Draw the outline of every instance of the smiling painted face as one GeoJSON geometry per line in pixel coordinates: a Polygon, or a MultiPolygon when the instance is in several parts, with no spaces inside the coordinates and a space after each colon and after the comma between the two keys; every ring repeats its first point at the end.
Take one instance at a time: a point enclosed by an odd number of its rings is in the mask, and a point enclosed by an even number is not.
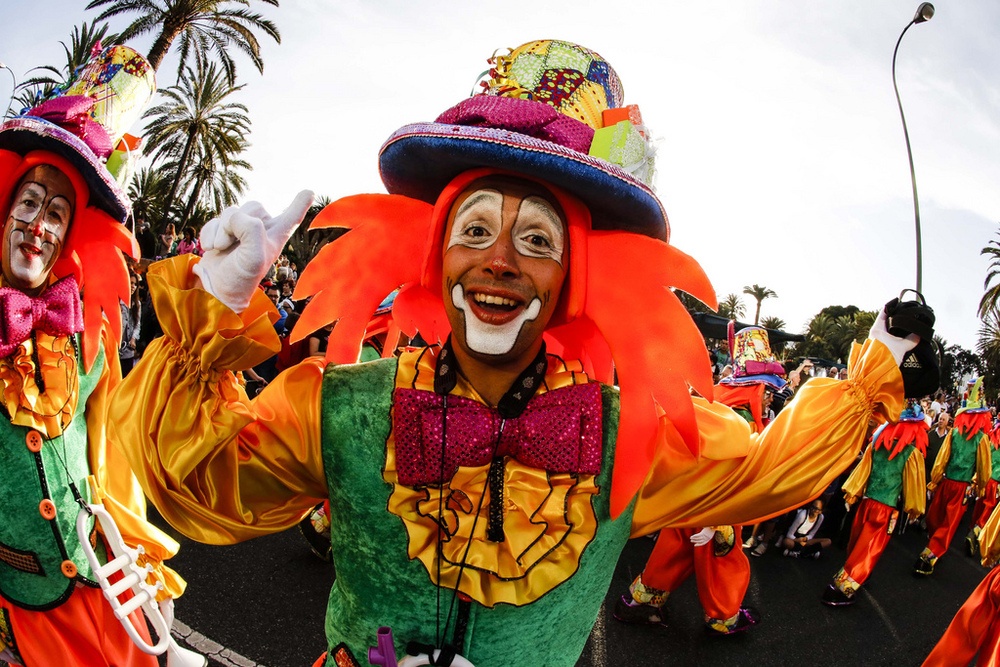
{"type": "Polygon", "coordinates": [[[567,269],[568,257],[568,239],[565,221],[553,196],[539,185],[513,178],[491,177],[472,183],[456,200],[452,207],[445,233],[443,261],[443,284],[445,308],[453,331],[453,343],[473,357],[494,363],[531,362],[540,347],[542,334],[557,305],[567,269]]]}
{"type": "Polygon", "coordinates": [[[71,222],[76,201],[76,195],[71,182],[67,176],[53,166],[41,165],[30,170],[17,185],[4,228],[2,258],[2,273],[7,284],[30,294],[38,293],[45,285],[52,269],[61,252],[71,222]]]}

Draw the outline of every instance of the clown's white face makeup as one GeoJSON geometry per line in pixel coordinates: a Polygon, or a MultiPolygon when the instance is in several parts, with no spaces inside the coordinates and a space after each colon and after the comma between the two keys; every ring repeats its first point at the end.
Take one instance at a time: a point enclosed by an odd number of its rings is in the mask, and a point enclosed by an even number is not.
{"type": "Polygon", "coordinates": [[[68,177],[56,168],[44,165],[33,169],[24,176],[16,188],[4,228],[2,259],[2,269],[5,280],[11,286],[32,294],[40,292],[47,282],[50,273],[62,250],[63,243],[71,222],[76,199],[75,192],[68,177]]]}
{"type": "Polygon", "coordinates": [[[453,329],[453,343],[470,355],[499,362],[515,361],[524,356],[527,363],[537,354],[541,335],[556,306],[565,275],[566,251],[566,229],[553,197],[540,186],[516,179],[496,177],[477,182],[457,199],[446,234],[443,270],[446,309],[453,329]]]}

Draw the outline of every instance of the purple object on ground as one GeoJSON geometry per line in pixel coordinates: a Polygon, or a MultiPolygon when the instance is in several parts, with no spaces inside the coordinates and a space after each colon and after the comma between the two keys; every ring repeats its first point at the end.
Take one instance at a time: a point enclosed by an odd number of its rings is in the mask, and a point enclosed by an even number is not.
{"type": "Polygon", "coordinates": [[[396,657],[391,628],[387,627],[380,627],[377,632],[377,646],[368,648],[368,660],[370,664],[382,667],[397,667],[398,663],[396,657]]]}

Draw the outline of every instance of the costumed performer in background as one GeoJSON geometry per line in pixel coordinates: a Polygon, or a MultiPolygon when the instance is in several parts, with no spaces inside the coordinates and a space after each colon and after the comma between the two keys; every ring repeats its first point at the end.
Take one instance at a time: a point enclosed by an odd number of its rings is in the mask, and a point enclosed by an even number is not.
{"type": "Polygon", "coordinates": [[[946,552],[966,510],[965,497],[973,483],[976,497],[985,497],[987,484],[992,475],[990,433],[992,429],[991,415],[980,399],[982,380],[981,376],[973,385],[963,408],[956,413],[951,431],[942,444],[935,461],[927,488],[934,492],[926,516],[930,540],[918,558],[913,570],[919,575],[931,575],[937,561],[946,552]]]}
{"type": "Polygon", "coordinates": [[[899,363],[918,340],[890,337],[881,317],[869,341],[852,352],[848,381],[813,380],[761,435],[728,407],[689,395],[689,384],[703,396],[713,395],[710,361],[701,336],[669,285],[715,305],[714,290],[695,261],[668,244],[668,221],[651,187],[650,154],[636,107],[624,107],[619,77],[598,54],[575,44],[547,40],[532,42],[495,59],[483,94],[467,98],[432,122],[407,125],[391,136],[380,151],[381,176],[390,194],[346,197],[325,208],[313,224],[353,227],[319,254],[300,277],[295,298],[314,296],[297,324],[299,338],[335,320],[325,359],[308,359],[279,376],[251,402],[232,374],[277,351],[273,306],[255,287],[311,203],[311,193],[302,193],[284,213],[272,218],[256,202],[226,211],[201,231],[205,257],[182,256],[152,266],[147,279],[166,336],[151,344],[112,407],[114,428],[148,496],[176,529],[201,542],[231,543],[293,527],[317,503],[329,497],[333,557],[338,571],[326,617],[327,665],[355,665],[388,625],[398,651],[443,654],[436,663],[506,665],[574,665],[584,647],[626,540],[663,528],[725,525],[777,515],[818,495],[858,454],[870,418],[885,420],[901,411],[904,387],[899,363]],[[402,286],[391,311],[404,333],[440,343],[362,365],[355,363],[371,315],[388,293],[402,286]],[[611,387],[614,368],[622,390],[611,387]]]}
{"type": "MultiPolygon", "coordinates": [[[[677,589],[691,574],[695,573],[698,595],[704,610],[706,627],[711,632],[724,635],[746,630],[758,621],[756,611],[741,606],[750,578],[749,560],[737,542],[741,540],[741,526],[712,526],[700,530],[693,528],[663,528],[643,571],[631,584],[628,594],[616,603],[614,617],[624,622],[650,624],[666,624],[666,615],[662,608],[671,592],[677,589]]],[[[753,434],[764,431],[764,418],[772,393],[786,384],[779,376],[785,369],[776,362],[770,348],[767,331],[759,327],[746,327],[735,333],[734,322],[730,321],[728,327],[729,348],[732,352],[735,371],[716,386],[714,392],[716,402],[730,407],[749,424],[753,434]]]]}
{"type": "MultiPolygon", "coordinates": [[[[0,660],[22,665],[158,665],[157,658],[139,651],[114,615],[85,556],[76,527],[81,503],[103,503],[129,545],[146,550],[141,562],[153,567],[151,579],[164,583],[160,604],[165,616],[172,614],[172,598],[183,593],[184,581],[161,563],[176,553],[177,543],[145,520],[145,500],[121,452],[110,446],[106,437],[108,399],[122,379],[117,352],[121,330],[119,300],[129,298],[129,278],[122,252],[137,259],[137,244],[125,224],[132,206],[121,189],[128,172],[122,137],[155,90],[152,70],[144,59],[129,48],[117,45],[101,52],[56,95],[0,126],[0,191],[6,216],[3,230],[0,304],[0,393],[5,419],[0,419],[0,437],[4,446],[0,509],[0,660]]],[[[92,516],[88,519],[91,545],[104,559],[106,547],[92,516]]],[[[148,643],[149,636],[141,609],[127,617],[148,643]]]]}
{"type": "Polygon", "coordinates": [[[973,511],[970,530],[966,537],[967,553],[973,557],[977,557],[979,553],[979,535],[998,504],[1000,497],[1000,425],[995,425],[987,434],[991,460],[991,475],[986,485],[984,494],[977,499],[973,511]]]}
{"type": "Polygon", "coordinates": [[[979,536],[982,566],[992,568],[959,610],[941,638],[924,663],[922,667],[967,667],[975,657],[975,667],[1000,667],[1000,568],[996,565],[1000,557],[1000,512],[994,511],[979,536]]]}
{"type": "Polygon", "coordinates": [[[843,485],[846,500],[850,505],[861,499],[852,527],[846,563],[834,576],[833,581],[823,593],[822,602],[832,607],[856,603],[857,590],[865,583],[888,544],[898,518],[897,502],[902,493],[904,511],[911,522],[924,513],[926,500],[925,477],[925,459],[929,426],[918,401],[910,401],[896,425],[885,424],[876,431],[859,464],[843,485]]]}

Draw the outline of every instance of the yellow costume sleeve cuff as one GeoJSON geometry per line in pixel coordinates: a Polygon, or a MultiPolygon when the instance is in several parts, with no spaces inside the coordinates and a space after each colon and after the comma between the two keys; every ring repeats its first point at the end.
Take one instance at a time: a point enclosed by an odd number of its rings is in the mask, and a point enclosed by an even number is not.
{"type": "Polygon", "coordinates": [[[989,567],[996,563],[1000,558],[1000,511],[994,511],[982,530],[979,536],[980,549],[983,565],[989,567]]]}
{"type": "Polygon", "coordinates": [[[257,289],[246,310],[238,314],[206,291],[196,287],[196,279],[191,270],[199,258],[192,255],[183,255],[156,263],[149,268],[147,278],[154,307],[165,335],[182,350],[197,350],[197,357],[190,360],[191,370],[206,380],[214,380],[213,372],[229,370],[244,370],[260,363],[280,351],[280,341],[273,327],[279,315],[264,293],[257,289]]]}
{"type": "Polygon", "coordinates": [[[850,504],[856,502],[863,494],[867,486],[867,483],[871,473],[872,463],[872,459],[871,444],[866,449],[864,454],[858,465],[845,482],[842,488],[845,494],[845,500],[850,504]]]}
{"type": "Polygon", "coordinates": [[[914,450],[910,455],[904,466],[902,492],[904,504],[904,509],[910,518],[914,519],[924,514],[926,508],[925,477],[925,460],[919,450],[914,450]]]}
{"type": "Polygon", "coordinates": [[[652,469],[638,495],[633,514],[632,535],[642,535],[665,526],[684,527],[748,524],[781,514],[819,496],[838,475],[853,462],[866,439],[869,420],[900,414],[903,402],[902,376],[889,350],[881,342],[869,341],[853,350],[848,380],[815,379],[808,382],[763,433],[753,435],[746,422],[729,408],[694,398],[696,417],[702,440],[702,458],[685,455],[674,429],[662,423],[659,433],[663,441],[657,447],[652,469]]]}

